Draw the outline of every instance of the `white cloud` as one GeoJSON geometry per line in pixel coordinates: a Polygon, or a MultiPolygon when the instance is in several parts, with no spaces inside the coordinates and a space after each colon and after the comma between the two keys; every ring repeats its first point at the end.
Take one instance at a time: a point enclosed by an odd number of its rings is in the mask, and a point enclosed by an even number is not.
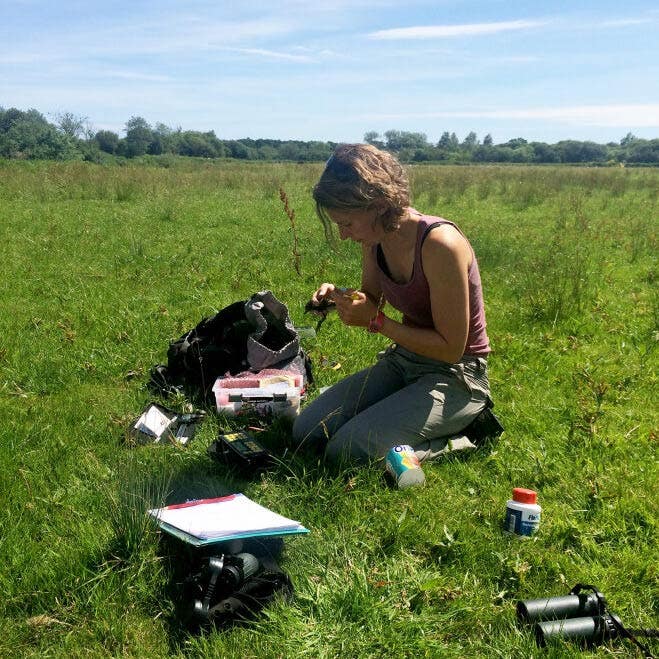
{"type": "Polygon", "coordinates": [[[445,38],[491,34],[515,30],[520,30],[538,27],[546,25],[547,21],[517,20],[513,21],[486,23],[451,25],[440,25],[420,26],[382,30],[370,33],[368,37],[372,39],[381,40],[419,39],[445,38]]]}
{"type": "Polygon", "coordinates": [[[301,55],[286,53],[264,49],[254,48],[230,48],[229,51],[263,57],[267,59],[283,60],[292,62],[307,63],[311,63],[315,61],[314,58],[308,55],[301,55]]]}
{"type": "Polygon", "coordinates": [[[621,19],[604,21],[595,26],[598,27],[607,28],[612,27],[623,27],[641,25],[650,23],[655,22],[650,18],[630,18],[626,19],[621,19]]]}
{"type": "Polygon", "coordinates": [[[41,34],[37,30],[22,42],[15,38],[13,43],[5,47],[5,52],[0,55],[0,63],[27,63],[42,60],[80,59],[86,57],[115,57],[119,56],[183,54],[187,56],[225,49],[228,44],[236,44],[247,41],[286,36],[297,28],[291,21],[279,18],[238,21],[209,20],[205,21],[185,16],[168,16],[158,21],[111,24],[100,28],[90,29],[73,39],[50,30],[41,34]]]}
{"type": "Polygon", "coordinates": [[[479,118],[501,120],[551,120],[573,124],[589,126],[612,127],[659,127],[659,104],[633,104],[623,105],[614,104],[610,105],[590,105],[554,108],[536,108],[505,110],[452,111],[416,114],[380,115],[369,117],[371,119],[384,120],[419,118],[479,118]]]}
{"type": "Polygon", "coordinates": [[[618,127],[634,126],[647,127],[659,127],[659,104],[632,104],[622,105],[616,104],[612,105],[591,105],[549,109],[535,109],[513,113],[511,118],[567,121],[570,123],[595,126],[618,127]]]}
{"type": "Polygon", "coordinates": [[[17,52],[12,54],[0,55],[0,65],[9,65],[13,66],[15,65],[32,64],[48,60],[46,53],[39,54],[35,53],[21,53],[17,52]]]}
{"type": "Polygon", "coordinates": [[[172,82],[174,79],[168,76],[148,74],[132,71],[110,70],[100,72],[101,75],[104,76],[126,80],[131,80],[153,82],[172,82]]]}

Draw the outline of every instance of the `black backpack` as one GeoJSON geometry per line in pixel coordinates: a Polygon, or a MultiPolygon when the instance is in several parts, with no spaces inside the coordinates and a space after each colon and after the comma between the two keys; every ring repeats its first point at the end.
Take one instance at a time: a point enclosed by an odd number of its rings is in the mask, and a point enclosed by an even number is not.
{"type": "Polygon", "coordinates": [[[210,317],[204,318],[192,329],[170,344],[167,353],[167,368],[169,377],[192,386],[199,386],[204,392],[212,386],[217,376],[228,372],[234,374],[247,369],[247,353],[246,348],[247,338],[252,329],[245,316],[244,309],[245,301],[238,301],[226,307],[210,317]]]}
{"type": "Polygon", "coordinates": [[[151,370],[149,388],[155,393],[167,395],[179,390],[207,401],[213,400],[212,388],[217,377],[235,374],[249,370],[257,371],[267,368],[291,368],[302,374],[309,383],[313,381],[310,361],[301,349],[298,335],[289,317],[287,308],[269,290],[253,294],[248,300],[237,301],[222,309],[212,316],[203,319],[192,329],[170,344],[167,353],[167,365],[157,365],[151,370]]]}

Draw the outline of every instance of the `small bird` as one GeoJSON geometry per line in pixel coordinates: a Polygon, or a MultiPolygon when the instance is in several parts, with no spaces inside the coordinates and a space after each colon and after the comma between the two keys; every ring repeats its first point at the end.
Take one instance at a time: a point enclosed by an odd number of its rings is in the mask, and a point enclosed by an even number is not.
{"type": "Polygon", "coordinates": [[[305,313],[311,313],[317,317],[318,319],[315,330],[317,333],[330,312],[336,309],[336,304],[331,300],[327,298],[323,298],[318,304],[314,304],[313,300],[308,301],[305,306],[305,313]]]}
{"type": "MultiPolygon", "coordinates": [[[[336,309],[336,305],[332,298],[325,297],[316,305],[313,300],[310,300],[306,303],[304,313],[311,313],[318,317],[318,321],[315,330],[317,333],[330,312],[336,309]]],[[[358,300],[360,295],[355,291],[349,294],[347,288],[337,288],[336,292],[346,295],[353,300],[358,300]]]]}

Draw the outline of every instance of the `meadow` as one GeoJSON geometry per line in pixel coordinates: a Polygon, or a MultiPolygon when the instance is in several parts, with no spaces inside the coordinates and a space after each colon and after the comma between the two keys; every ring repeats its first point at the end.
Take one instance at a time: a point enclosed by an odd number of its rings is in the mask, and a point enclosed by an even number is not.
{"type": "MultiPolygon", "coordinates": [[[[479,259],[493,351],[489,361],[493,398],[505,432],[492,446],[425,466],[426,486],[401,491],[386,487],[377,468],[336,473],[306,458],[285,459],[269,473],[248,480],[208,458],[205,448],[235,422],[209,415],[191,445],[130,446],[124,431],[151,398],[145,386],[151,366],[165,361],[168,343],[219,308],[267,288],[286,304],[296,325],[314,325],[302,309],[318,282],[359,285],[359,255],[355,245],[327,246],[309,194],[322,166],[180,160],[107,167],[84,163],[0,162],[0,586],[0,657],[573,657],[636,656],[632,644],[620,641],[584,650],[562,641],[540,650],[530,631],[515,622],[516,600],[565,594],[578,582],[598,585],[614,611],[629,628],[658,627],[657,480],[657,398],[659,169],[417,166],[410,169],[415,207],[456,221],[471,240],[479,259]],[[276,602],[254,623],[220,632],[189,634],[177,614],[176,588],[157,533],[145,521],[144,511],[155,504],[239,491],[310,528],[311,534],[286,540],[280,563],[296,587],[292,600],[276,602]],[[538,535],[528,540],[503,532],[506,500],[515,486],[536,489],[544,512],[538,535]],[[300,269],[296,272],[293,230],[278,195],[283,188],[295,213],[300,269]]],[[[319,388],[370,363],[387,341],[329,318],[307,347],[319,388]]],[[[261,436],[276,451],[288,442],[288,427],[279,421],[261,436]]]]}

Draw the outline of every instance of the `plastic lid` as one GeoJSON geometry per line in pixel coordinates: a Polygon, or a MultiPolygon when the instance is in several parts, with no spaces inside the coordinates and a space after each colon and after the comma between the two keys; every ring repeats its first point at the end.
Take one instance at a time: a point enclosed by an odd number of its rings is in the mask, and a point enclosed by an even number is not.
{"type": "Polygon", "coordinates": [[[537,493],[532,490],[524,488],[513,488],[513,500],[522,503],[535,504],[537,500],[537,493]]]}

